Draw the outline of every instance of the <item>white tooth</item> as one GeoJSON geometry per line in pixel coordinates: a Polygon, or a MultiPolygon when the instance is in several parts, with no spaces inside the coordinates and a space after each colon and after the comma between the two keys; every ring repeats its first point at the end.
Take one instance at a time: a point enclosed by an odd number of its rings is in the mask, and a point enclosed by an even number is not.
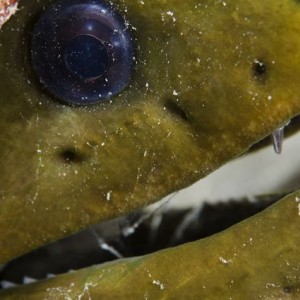
{"type": "Polygon", "coordinates": [[[33,278],[26,276],[23,277],[23,282],[24,284],[28,284],[33,283],[37,281],[38,280],[33,278]]]}
{"type": "Polygon", "coordinates": [[[281,154],[282,148],[283,139],[284,135],[284,127],[283,127],[276,129],[272,134],[272,138],[274,150],[276,154],[281,154]]]}
{"type": "Polygon", "coordinates": [[[46,275],[46,278],[50,279],[48,278],[54,278],[55,276],[55,274],[49,273],[46,275]]]}
{"type": "Polygon", "coordinates": [[[282,146],[284,137],[284,129],[290,122],[290,120],[282,126],[278,128],[272,133],[272,137],[273,145],[275,153],[280,154],[281,154],[282,150],[282,146]]]}
{"type": "Polygon", "coordinates": [[[123,255],[120,253],[119,253],[117,249],[116,249],[112,246],[106,243],[105,240],[98,236],[98,234],[95,229],[91,228],[90,229],[91,233],[92,233],[97,241],[99,247],[104,250],[110,252],[110,253],[118,258],[123,258],[123,255]]]}
{"type": "Polygon", "coordinates": [[[10,288],[18,286],[17,284],[9,281],[3,280],[1,282],[0,280],[0,285],[1,285],[3,289],[10,288]]]}
{"type": "Polygon", "coordinates": [[[195,221],[199,215],[201,210],[202,210],[202,205],[199,206],[194,208],[189,212],[187,213],[179,224],[176,229],[173,237],[171,241],[171,245],[173,245],[181,239],[182,239],[184,232],[192,223],[192,222],[196,222],[195,221]]]}

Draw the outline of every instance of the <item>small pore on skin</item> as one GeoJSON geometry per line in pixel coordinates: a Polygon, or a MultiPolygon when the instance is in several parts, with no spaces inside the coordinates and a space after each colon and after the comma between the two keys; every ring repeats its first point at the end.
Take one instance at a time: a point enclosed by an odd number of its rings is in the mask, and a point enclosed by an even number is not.
{"type": "Polygon", "coordinates": [[[59,154],[59,156],[62,161],[66,163],[72,164],[73,163],[82,163],[85,159],[84,160],[84,155],[76,150],[77,149],[73,148],[69,147],[71,148],[66,148],[62,150],[59,154]]]}
{"type": "Polygon", "coordinates": [[[165,101],[164,105],[164,109],[168,111],[173,115],[178,118],[186,122],[190,121],[189,120],[184,110],[180,107],[179,106],[176,102],[171,100],[172,99],[169,99],[165,101]]]}
{"type": "Polygon", "coordinates": [[[288,286],[287,286],[283,288],[283,292],[286,294],[289,294],[293,292],[293,291],[292,287],[288,286]]]}
{"type": "Polygon", "coordinates": [[[264,83],[266,79],[267,70],[267,66],[266,64],[263,60],[259,59],[255,59],[253,62],[252,67],[252,71],[254,78],[258,81],[262,83],[264,83]]]}

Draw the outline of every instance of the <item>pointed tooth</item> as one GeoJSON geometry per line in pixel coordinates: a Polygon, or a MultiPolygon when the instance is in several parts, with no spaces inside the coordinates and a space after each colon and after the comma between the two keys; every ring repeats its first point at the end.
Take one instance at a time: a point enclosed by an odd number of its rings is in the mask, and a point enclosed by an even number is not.
{"type": "Polygon", "coordinates": [[[281,154],[282,150],[282,146],[284,137],[284,129],[288,124],[289,126],[290,121],[291,120],[289,120],[282,126],[276,129],[272,134],[272,138],[274,150],[276,154],[281,154]]]}
{"type": "Polygon", "coordinates": [[[276,154],[281,154],[283,141],[284,135],[284,128],[282,127],[277,129],[272,133],[272,135],[273,147],[276,154]]]}
{"type": "Polygon", "coordinates": [[[24,276],[23,279],[23,284],[28,284],[33,283],[37,281],[37,279],[29,277],[30,276],[24,276]]]}
{"type": "Polygon", "coordinates": [[[3,289],[10,288],[18,286],[18,284],[8,281],[4,280],[2,280],[1,282],[0,280],[0,285],[1,285],[3,289]]]}

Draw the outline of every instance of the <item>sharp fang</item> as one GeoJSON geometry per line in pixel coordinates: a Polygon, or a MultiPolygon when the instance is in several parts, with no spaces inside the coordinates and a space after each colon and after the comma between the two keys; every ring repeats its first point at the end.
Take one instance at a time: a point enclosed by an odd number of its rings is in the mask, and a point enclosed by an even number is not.
{"type": "Polygon", "coordinates": [[[282,145],[284,136],[284,127],[281,127],[277,129],[272,133],[272,138],[274,150],[276,154],[281,154],[282,149],[282,145]]]}
{"type": "Polygon", "coordinates": [[[282,126],[276,129],[272,134],[272,138],[274,150],[276,154],[281,154],[282,150],[283,141],[284,137],[284,129],[290,122],[290,120],[282,126]]]}
{"type": "Polygon", "coordinates": [[[28,284],[33,283],[37,281],[38,280],[33,278],[26,276],[23,277],[23,282],[24,284],[28,284]]]}
{"type": "Polygon", "coordinates": [[[200,213],[201,209],[202,211],[202,206],[201,206],[191,209],[191,211],[186,214],[183,219],[178,226],[171,241],[171,245],[173,245],[178,241],[183,238],[184,233],[187,228],[199,217],[200,213]]]}
{"type": "Polygon", "coordinates": [[[1,285],[3,289],[10,288],[12,288],[18,286],[17,284],[9,281],[3,280],[1,282],[0,280],[0,285],[1,285]]]}
{"type": "Polygon", "coordinates": [[[95,229],[91,228],[91,232],[95,238],[97,242],[100,249],[107,251],[113,255],[118,258],[123,258],[123,255],[116,249],[112,246],[105,242],[106,241],[99,236],[98,235],[95,229]]]}

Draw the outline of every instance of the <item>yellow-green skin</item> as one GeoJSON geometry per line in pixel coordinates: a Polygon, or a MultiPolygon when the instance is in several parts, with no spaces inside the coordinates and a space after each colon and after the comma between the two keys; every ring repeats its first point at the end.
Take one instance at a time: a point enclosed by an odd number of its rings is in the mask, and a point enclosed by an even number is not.
{"type": "Polygon", "coordinates": [[[20,9],[0,30],[0,127],[1,131],[0,152],[1,161],[0,208],[0,263],[4,263],[19,255],[105,219],[122,214],[157,200],[169,193],[192,183],[248,149],[253,144],[270,133],[300,111],[300,2],[295,0],[256,0],[250,1],[234,0],[170,1],[156,0],[113,0],[113,5],[128,22],[134,40],[136,65],[130,84],[122,93],[107,102],[87,107],[70,107],[59,103],[40,86],[30,64],[30,35],[37,18],[52,1],[22,0],[18,4],[20,9]],[[267,67],[266,75],[254,77],[253,64],[255,60],[263,61],[267,67]],[[76,152],[77,158],[73,163],[62,160],[62,153],[70,149],[76,152]]]}

